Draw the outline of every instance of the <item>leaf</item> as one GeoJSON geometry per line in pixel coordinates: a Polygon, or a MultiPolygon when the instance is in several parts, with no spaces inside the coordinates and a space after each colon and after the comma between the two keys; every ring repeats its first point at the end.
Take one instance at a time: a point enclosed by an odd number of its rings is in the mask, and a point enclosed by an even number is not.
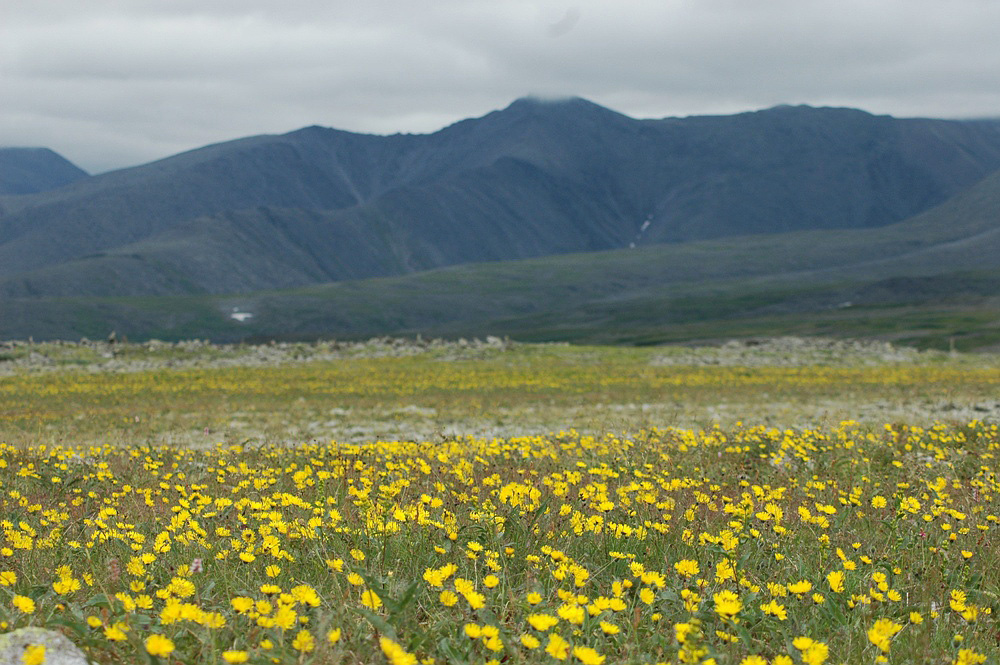
{"type": "Polygon", "coordinates": [[[380,616],[368,610],[359,608],[352,608],[370,622],[376,630],[395,641],[398,641],[395,628],[387,622],[380,616]]]}
{"type": "MultiPolygon", "coordinates": [[[[393,615],[401,613],[411,604],[419,587],[418,581],[413,581],[407,588],[399,599],[392,604],[396,607],[389,607],[393,615]]],[[[386,601],[387,606],[390,604],[386,601]]]]}
{"type": "Polygon", "coordinates": [[[104,594],[96,594],[82,604],[82,607],[91,607],[95,606],[107,608],[111,607],[108,597],[104,594]]]}
{"type": "Polygon", "coordinates": [[[740,638],[742,644],[745,649],[752,649],[753,640],[745,624],[741,622],[737,624],[727,624],[730,630],[740,638]]]}
{"type": "Polygon", "coordinates": [[[449,663],[453,663],[457,665],[463,665],[469,662],[466,654],[460,653],[451,642],[448,638],[442,638],[438,643],[438,652],[445,656],[445,661],[449,663]]]}
{"type": "Polygon", "coordinates": [[[85,636],[89,634],[89,627],[85,624],[77,620],[72,620],[64,617],[54,617],[50,618],[46,621],[46,625],[54,625],[66,627],[78,635],[85,636]]]}

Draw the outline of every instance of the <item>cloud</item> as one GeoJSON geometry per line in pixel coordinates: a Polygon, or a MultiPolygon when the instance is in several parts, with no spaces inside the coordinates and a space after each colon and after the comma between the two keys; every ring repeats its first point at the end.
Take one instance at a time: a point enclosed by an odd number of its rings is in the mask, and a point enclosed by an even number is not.
{"type": "Polygon", "coordinates": [[[957,117],[1000,115],[1000,50],[1000,4],[990,0],[884,0],[877,2],[854,0],[640,0],[510,1],[452,0],[418,3],[391,0],[349,5],[316,0],[113,1],[8,0],[0,17],[0,144],[47,145],[92,171],[142,162],[215,141],[318,124],[367,132],[431,131],[464,117],[485,113],[525,94],[580,95],[638,117],[737,112],[786,102],[856,106],[880,113],[957,117]]]}

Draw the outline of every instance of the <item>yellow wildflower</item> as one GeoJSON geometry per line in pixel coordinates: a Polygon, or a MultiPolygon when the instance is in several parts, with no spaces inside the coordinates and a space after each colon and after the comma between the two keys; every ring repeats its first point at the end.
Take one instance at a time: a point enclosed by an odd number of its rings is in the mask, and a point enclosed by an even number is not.
{"type": "Polygon", "coordinates": [[[45,660],[45,654],[46,650],[45,646],[40,644],[36,645],[33,644],[26,647],[23,652],[22,657],[22,661],[23,665],[42,665],[45,660]]]}
{"type": "Polygon", "coordinates": [[[31,598],[21,595],[15,595],[12,600],[12,604],[14,608],[25,614],[30,614],[34,612],[36,608],[35,602],[31,598]]]}
{"type": "Polygon", "coordinates": [[[886,654],[889,650],[890,642],[891,638],[901,630],[903,626],[887,618],[879,618],[867,632],[869,641],[886,654]]]}
{"type": "Polygon", "coordinates": [[[558,624],[559,619],[549,614],[540,613],[528,615],[527,620],[530,625],[536,630],[543,632],[558,624]]]}
{"type": "Polygon", "coordinates": [[[544,651],[557,660],[565,660],[569,652],[569,643],[565,640],[557,633],[551,633],[544,651]]]}
{"type": "Polygon", "coordinates": [[[307,653],[313,651],[315,647],[315,640],[311,633],[307,630],[303,629],[298,632],[292,643],[292,647],[297,651],[301,653],[307,653]]]}
{"type": "Polygon", "coordinates": [[[742,608],[742,604],[738,595],[732,591],[726,590],[713,594],[713,599],[715,603],[715,611],[722,617],[727,619],[731,618],[740,612],[742,608]]]}
{"type": "Polygon", "coordinates": [[[604,662],[606,657],[600,654],[595,650],[592,647],[575,647],[573,650],[573,654],[575,658],[585,665],[600,665],[604,662]]]}
{"type": "Polygon", "coordinates": [[[145,647],[147,652],[151,655],[158,657],[165,657],[174,651],[175,647],[172,641],[167,637],[157,634],[152,634],[145,641],[145,647]]]}
{"type": "Polygon", "coordinates": [[[407,652],[403,647],[392,640],[384,636],[380,638],[380,647],[391,665],[417,665],[417,657],[407,652]]]}

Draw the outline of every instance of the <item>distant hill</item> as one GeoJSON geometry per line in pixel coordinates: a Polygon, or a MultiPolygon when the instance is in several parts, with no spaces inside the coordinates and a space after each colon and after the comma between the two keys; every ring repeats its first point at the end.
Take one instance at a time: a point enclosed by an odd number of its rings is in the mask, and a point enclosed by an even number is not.
{"type": "Polygon", "coordinates": [[[937,206],[902,222],[864,229],[815,230],[745,236],[510,261],[461,265],[401,276],[337,282],[286,290],[210,296],[17,298],[0,300],[0,337],[68,338],[103,336],[112,330],[135,339],[199,337],[219,340],[353,338],[381,335],[467,336],[508,335],[516,339],[643,344],[782,334],[815,334],[878,337],[927,347],[1000,350],[1000,171],[937,206]]]}
{"type": "MultiPolygon", "coordinates": [[[[425,135],[370,136],[311,126],[282,136],[258,136],[210,146],[145,165],[82,179],[61,188],[0,201],[0,297],[13,298],[133,296],[238,293],[414,273],[459,264],[505,261],[565,254],[822,229],[875,229],[907,219],[948,200],[1000,168],[1000,122],[896,119],[849,109],[783,107],[729,116],[636,120],[578,98],[551,103],[524,98],[501,110],[425,135]]],[[[663,258],[684,255],[686,249],[665,247],[663,258]]],[[[730,252],[747,242],[725,244],[730,252]]]]}
{"type": "Polygon", "coordinates": [[[75,181],[88,177],[87,173],[53,151],[45,148],[22,148],[0,147],[0,195],[18,195],[38,193],[57,188],[75,181]]]}

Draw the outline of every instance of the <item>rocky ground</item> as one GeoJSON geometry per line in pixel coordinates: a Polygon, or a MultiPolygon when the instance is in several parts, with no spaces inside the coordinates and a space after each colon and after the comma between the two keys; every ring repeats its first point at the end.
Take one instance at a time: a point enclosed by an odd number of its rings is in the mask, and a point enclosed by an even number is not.
{"type": "MultiPolygon", "coordinates": [[[[304,404],[292,414],[277,410],[265,419],[260,412],[245,413],[236,408],[211,428],[184,426],[182,413],[176,426],[160,433],[163,441],[201,445],[221,440],[279,439],[293,443],[311,439],[347,441],[434,439],[462,435],[507,437],[573,428],[590,432],[634,430],[641,427],[670,425],[695,428],[742,423],[801,428],[832,425],[847,419],[877,426],[889,422],[910,423],[1000,421],[1000,389],[994,394],[933,394],[893,395],[836,393],[818,398],[803,399],[786,394],[721,395],[712,402],[631,401],[551,405],[541,402],[493,406],[489,413],[475,412],[447,413],[414,404],[398,403],[369,408],[347,405],[304,404]]],[[[0,377],[17,373],[73,371],[96,372],[133,372],[163,368],[252,367],[331,361],[341,358],[429,355],[442,361],[505,356],[510,351],[526,350],[524,345],[492,337],[482,340],[410,340],[382,338],[359,342],[280,343],[260,345],[214,345],[204,341],[127,343],[96,341],[40,343],[0,341],[0,377]]],[[[882,342],[786,337],[728,342],[717,346],[666,346],[643,350],[641,356],[654,366],[787,367],[825,366],[854,367],[947,365],[972,368],[1000,366],[1000,356],[923,351],[882,342]]],[[[524,363],[525,354],[511,353],[510,357],[524,363]]]]}
{"type": "Polygon", "coordinates": [[[249,366],[270,366],[297,362],[326,361],[349,357],[398,357],[430,352],[440,355],[443,359],[475,356],[485,351],[502,351],[513,346],[510,341],[494,337],[456,341],[389,338],[385,337],[359,342],[322,341],[314,343],[275,343],[256,345],[232,344],[215,344],[200,340],[177,342],[150,341],[143,343],[130,343],[84,340],[77,342],[58,341],[37,343],[26,341],[0,341],[0,375],[26,371],[51,371],[65,369],[81,369],[95,371],[141,371],[163,368],[249,366]]]}
{"type": "MultiPolygon", "coordinates": [[[[0,375],[23,371],[45,371],[71,368],[98,371],[140,371],[165,367],[267,366],[295,362],[326,361],[348,357],[369,357],[404,356],[431,352],[445,360],[476,357],[485,352],[500,352],[518,346],[516,342],[495,337],[458,341],[389,338],[383,337],[360,342],[271,343],[258,345],[216,344],[204,341],[126,343],[102,341],[56,342],[0,341],[0,375]]],[[[887,342],[822,338],[780,337],[730,341],[717,346],[666,346],[652,356],[651,363],[658,365],[774,366],[783,367],[808,366],[871,366],[883,364],[920,364],[960,360],[977,365],[1000,366],[1000,356],[981,354],[953,354],[896,346],[887,342]]]]}

